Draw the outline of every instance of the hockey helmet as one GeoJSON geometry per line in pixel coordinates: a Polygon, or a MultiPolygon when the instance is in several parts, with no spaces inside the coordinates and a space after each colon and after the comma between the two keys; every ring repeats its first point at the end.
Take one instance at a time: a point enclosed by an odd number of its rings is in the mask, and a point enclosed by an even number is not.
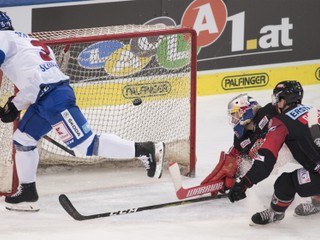
{"type": "Polygon", "coordinates": [[[248,108],[253,108],[253,107],[258,105],[258,102],[247,94],[248,93],[243,93],[233,98],[228,104],[228,114],[230,117],[230,123],[232,123],[234,125],[238,123],[248,108]]]}
{"type": "Polygon", "coordinates": [[[277,103],[282,99],[284,99],[285,100],[287,105],[289,105],[293,103],[298,103],[299,105],[302,101],[303,97],[303,89],[301,85],[298,81],[292,80],[284,80],[286,81],[279,82],[276,86],[273,91],[272,99],[272,103],[275,105],[277,103]]]}
{"type": "Polygon", "coordinates": [[[0,30],[14,30],[14,28],[13,28],[11,20],[8,15],[4,12],[0,11],[0,30]]]}

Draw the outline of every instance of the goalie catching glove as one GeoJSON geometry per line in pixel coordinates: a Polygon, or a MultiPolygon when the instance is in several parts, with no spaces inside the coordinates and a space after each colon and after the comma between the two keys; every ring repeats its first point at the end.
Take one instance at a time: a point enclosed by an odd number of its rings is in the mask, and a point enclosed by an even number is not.
{"type": "Polygon", "coordinates": [[[12,101],[12,100],[14,97],[15,96],[10,96],[12,97],[9,97],[4,107],[0,107],[0,117],[2,122],[7,123],[15,121],[18,118],[20,111],[17,109],[12,101]]]}
{"type": "Polygon", "coordinates": [[[234,184],[235,183],[235,179],[234,178],[238,168],[238,164],[237,159],[233,156],[229,154],[225,154],[223,150],[220,155],[220,157],[219,161],[217,165],[211,173],[203,180],[201,184],[204,184],[220,180],[224,180],[225,185],[226,189],[227,189],[231,188],[234,184]]]}

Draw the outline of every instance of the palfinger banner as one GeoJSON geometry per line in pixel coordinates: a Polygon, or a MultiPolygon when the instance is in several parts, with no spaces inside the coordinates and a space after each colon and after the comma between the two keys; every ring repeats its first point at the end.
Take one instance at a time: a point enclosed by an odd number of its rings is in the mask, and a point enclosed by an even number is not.
{"type": "Polygon", "coordinates": [[[108,2],[96,4],[39,8],[32,8],[32,31],[42,31],[129,24],[152,24],[179,25],[195,28],[197,35],[198,57],[198,95],[208,95],[236,91],[247,91],[273,88],[278,81],[289,79],[299,80],[303,85],[320,83],[320,32],[318,28],[320,20],[320,0],[303,1],[299,0],[239,0],[235,1],[211,0],[137,0],[134,1],[108,2]]]}

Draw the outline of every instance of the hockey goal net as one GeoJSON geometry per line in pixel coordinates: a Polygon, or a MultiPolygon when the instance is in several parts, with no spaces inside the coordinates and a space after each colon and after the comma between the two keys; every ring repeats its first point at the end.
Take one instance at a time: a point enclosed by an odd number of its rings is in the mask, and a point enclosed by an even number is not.
{"type": "MultiPolygon", "coordinates": [[[[196,34],[193,29],[177,27],[170,27],[159,24],[157,25],[131,25],[33,33],[30,35],[44,42],[52,48],[63,72],[70,77],[70,82],[75,91],[77,98],[77,103],[86,117],[93,131],[98,134],[104,132],[115,134],[125,139],[133,140],[137,142],[148,141],[164,141],[166,145],[166,162],[177,161],[183,168],[184,174],[194,175],[195,169],[195,128],[196,86],[196,34]]],[[[117,166],[135,164],[141,164],[133,159],[122,161],[116,161],[99,157],[86,157],[82,158],[74,157],[60,147],[44,138],[39,142],[40,162],[41,166],[71,165],[110,164],[117,166]]],[[[55,132],[51,131],[48,136],[59,144],[64,145],[55,132]]],[[[9,142],[10,137],[1,138],[1,142],[9,142]]],[[[4,77],[3,82],[9,81],[4,77]]],[[[1,124],[2,129],[6,124],[1,124]]]]}

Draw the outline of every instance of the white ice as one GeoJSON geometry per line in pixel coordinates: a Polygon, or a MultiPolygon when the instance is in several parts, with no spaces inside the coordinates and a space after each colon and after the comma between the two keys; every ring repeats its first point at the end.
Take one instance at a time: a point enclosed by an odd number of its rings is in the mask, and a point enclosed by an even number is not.
{"type": "MultiPolygon", "coordinates": [[[[261,227],[249,227],[250,217],[257,211],[263,210],[269,206],[271,196],[273,192],[273,182],[282,171],[289,171],[300,166],[290,162],[276,171],[267,179],[247,191],[247,198],[236,203],[230,203],[228,199],[221,199],[124,215],[79,222],[74,220],[63,210],[58,201],[58,197],[61,192],[67,194],[81,213],[90,214],[112,211],[173,201],[177,201],[172,183],[166,169],[163,177],[159,180],[147,178],[144,168],[132,169],[81,169],[63,168],[57,171],[40,171],[38,175],[37,184],[40,197],[39,203],[41,210],[36,213],[12,212],[4,209],[4,197],[0,198],[0,240],[86,240],[90,239],[125,240],[169,240],[242,239],[282,239],[305,239],[318,239],[320,234],[319,225],[320,215],[305,217],[297,217],[293,215],[294,207],[300,202],[310,200],[297,197],[287,211],[285,219],[279,223],[261,227]]],[[[184,184],[189,185],[198,184],[213,168],[218,160],[221,150],[228,150],[232,143],[233,132],[227,122],[226,109],[227,102],[238,93],[231,93],[206,97],[199,97],[197,103],[197,171],[196,178],[183,178],[184,184]]],[[[305,86],[304,104],[319,107],[319,99],[320,85],[305,86]]],[[[270,101],[271,90],[247,92],[254,97],[263,105],[270,101]]]]}

